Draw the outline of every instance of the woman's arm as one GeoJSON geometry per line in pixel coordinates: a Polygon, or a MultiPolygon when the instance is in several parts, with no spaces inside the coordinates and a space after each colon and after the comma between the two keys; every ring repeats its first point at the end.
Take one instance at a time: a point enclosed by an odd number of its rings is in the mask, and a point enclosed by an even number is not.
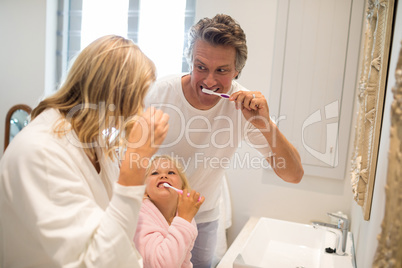
{"type": "MultiPolygon", "coordinates": [[[[90,176],[94,169],[82,149],[66,142],[63,146],[51,140],[47,140],[47,145],[36,148],[31,144],[14,151],[12,156],[6,158],[2,166],[2,184],[8,187],[0,187],[3,203],[8,205],[7,214],[2,214],[12,226],[24,226],[23,236],[18,232],[8,236],[17,253],[23,256],[29,256],[30,252],[36,252],[37,259],[58,266],[85,267],[106,267],[124,266],[131,262],[133,267],[138,267],[138,261],[136,253],[132,245],[132,239],[135,228],[145,186],[133,187],[115,187],[112,193],[112,199],[110,203],[102,181],[96,176],[90,176]]],[[[31,266],[36,267],[32,259],[31,266]]]]}

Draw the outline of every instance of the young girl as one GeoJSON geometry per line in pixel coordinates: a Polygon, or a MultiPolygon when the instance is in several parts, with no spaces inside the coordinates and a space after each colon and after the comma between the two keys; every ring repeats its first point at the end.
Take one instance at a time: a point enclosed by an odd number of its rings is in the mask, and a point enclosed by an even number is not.
{"type": "Polygon", "coordinates": [[[200,197],[200,193],[193,190],[188,194],[189,185],[186,177],[180,165],[174,160],[168,156],[157,156],[151,162],[146,172],[146,186],[145,195],[140,212],[137,229],[134,239],[135,244],[143,258],[144,264],[144,268],[150,267],[154,268],[161,267],[165,268],[190,267],[194,267],[190,261],[191,257],[191,251],[198,233],[194,218],[205,199],[204,197],[200,197]],[[182,195],[172,189],[163,187],[163,183],[167,183],[176,188],[184,190],[182,195]]]}

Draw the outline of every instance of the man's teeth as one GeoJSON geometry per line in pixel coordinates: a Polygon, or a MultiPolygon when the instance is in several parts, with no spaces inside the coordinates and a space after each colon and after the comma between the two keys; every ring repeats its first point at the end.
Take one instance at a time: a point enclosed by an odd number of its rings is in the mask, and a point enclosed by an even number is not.
{"type": "MultiPolygon", "coordinates": [[[[214,90],[206,88],[204,89],[210,90],[214,92],[216,92],[220,89],[218,88],[214,90]]],[[[200,86],[201,90],[205,87],[201,86],[200,86]]]]}

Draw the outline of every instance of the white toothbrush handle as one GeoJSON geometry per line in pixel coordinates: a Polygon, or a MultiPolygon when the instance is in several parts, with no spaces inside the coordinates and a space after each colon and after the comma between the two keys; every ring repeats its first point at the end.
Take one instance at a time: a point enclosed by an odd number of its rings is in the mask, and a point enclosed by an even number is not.
{"type": "Polygon", "coordinates": [[[176,188],[170,185],[164,185],[170,187],[171,188],[177,192],[182,194],[183,192],[183,191],[176,188]]]}
{"type": "Polygon", "coordinates": [[[230,96],[226,94],[221,93],[217,93],[211,90],[205,89],[201,90],[205,93],[212,95],[214,95],[218,96],[222,98],[230,98],[230,96]]]}
{"type": "MultiPolygon", "coordinates": [[[[183,190],[178,189],[168,184],[165,185],[164,183],[165,188],[167,186],[171,188],[177,192],[181,194],[183,194],[183,190]]],[[[187,193],[188,198],[190,195],[190,193],[187,193]]],[[[199,202],[201,200],[201,196],[198,200],[199,202]]]]}
{"type": "Polygon", "coordinates": [[[218,96],[222,98],[229,98],[230,96],[226,94],[223,94],[212,92],[212,94],[218,96]]]}

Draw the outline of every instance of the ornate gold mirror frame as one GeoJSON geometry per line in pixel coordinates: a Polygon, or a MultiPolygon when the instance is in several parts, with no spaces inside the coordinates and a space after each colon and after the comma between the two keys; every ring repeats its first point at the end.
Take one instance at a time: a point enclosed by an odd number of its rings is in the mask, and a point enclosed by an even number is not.
{"type": "Polygon", "coordinates": [[[365,220],[369,221],[376,168],[381,126],[385,90],[387,77],[394,8],[394,0],[367,0],[366,6],[365,29],[365,35],[363,39],[363,45],[360,74],[360,78],[358,88],[358,101],[359,105],[357,122],[355,131],[354,152],[352,156],[352,167],[351,176],[352,190],[356,201],[362,208],[365,220]]]}
{"type": "Polygon", "coordinates": [[[391,107],[390,147],[388,157],[388,164],[386,188],[386,198],[384,218],[381,225],[382,229],[381,234],[378,238],[378,246],[374,260],[373,267],[402,267],[402,208],[401,204],[402,196],[402,112],[402,48],[401,48],[395,73],[396,83],[393,89],[393,101],[391,107]]]}

